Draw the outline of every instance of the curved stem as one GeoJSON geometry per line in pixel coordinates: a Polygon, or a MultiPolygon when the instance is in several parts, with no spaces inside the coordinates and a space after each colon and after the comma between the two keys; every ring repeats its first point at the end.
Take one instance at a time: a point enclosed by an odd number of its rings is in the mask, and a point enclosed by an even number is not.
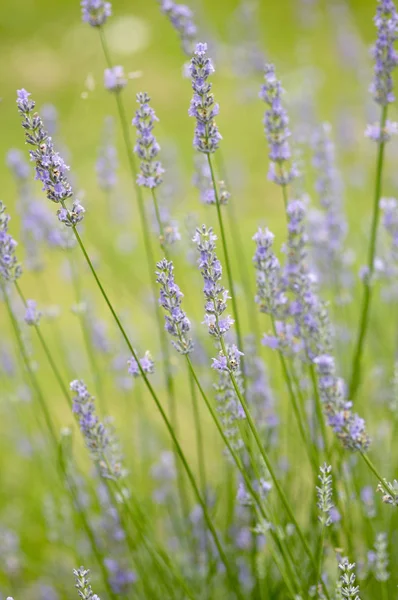
{"type": "MultiPolygon", "coordinates": [[[[350,399],[354,398],[358,390],[361,379],[361,368],[362,356],[367,332],[369,324],[369,317],[371,304],[374,267],[374,262],[377,244],[377,235],[380,212],[380,201],[382,190],[382,178],[385,147],[386,141],[380,141],[378,148],[374,200],[372,225],[371,226],[367,266],[368,271],[364,280],[364,287],[362,303],[357,340],[353,357],[352,366],[351,380],[349,388],[350,392],[350,399]]],[[[387,117],[388,105],[382,107],[382,112],[380,120],[380,134],[382,135],[385,128],[387,117]]]]}

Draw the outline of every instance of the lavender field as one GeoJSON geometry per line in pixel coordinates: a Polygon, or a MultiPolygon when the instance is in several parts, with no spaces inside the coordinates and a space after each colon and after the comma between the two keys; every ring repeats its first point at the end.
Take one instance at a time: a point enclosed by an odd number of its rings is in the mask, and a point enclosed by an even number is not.
{"type": "Polygon", "coordinates": [[[0,268],[0,600],[117,600],[272,600],[395,600],[398,596],[398,327],[398,207],[396,83],[398,16],[395,0],[235,0],[175,2],[171,0],[89,0],[61,2],[17,0],[6,3],[0,23],[1,134],[0,268]]]}

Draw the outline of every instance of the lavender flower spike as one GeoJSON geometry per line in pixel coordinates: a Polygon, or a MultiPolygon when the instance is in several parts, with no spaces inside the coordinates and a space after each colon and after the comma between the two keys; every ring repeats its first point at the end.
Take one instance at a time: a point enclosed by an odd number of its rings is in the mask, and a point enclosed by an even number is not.
{"type": "Polygon", "coordinates": [[[156,116],[154,110],[149,106],[150,98],[146,92],[137,93],[137,101],[140,105],[132,122],[137,131],[137,142],[133,150],[141,160],[140,167],[141,172],[137,178],[137,184],[152,189],[158,187],[162,182],[162,175],[164,172],[160,161],[155,160],[160,151],[160,147],[153,133],[154,123],[159,120],[156,116]]]}
{"type": "Polygon", "coordinates": [[[286,297],[282,290],[281,280],[280,264],[272,249],[274,234],[267,229],[259,229],[253,237],[257,247],[253,260],[257,273],[256,277],[257,283],[257,293],[255,297],[255,301],[259,306],[261,312],[272,315],[276,318],[280,318],[283,314],[287,301],[286,297]]]}
{"type": "Polygon", "coordinates": [[[359,586],[355,586],[355,575],[354,571],[355,563],[350,564],[347,558],[343,558],[339,564],[339,568],[341,569],[342,573],[340,578],[341,584],[341,589],[342,597],[347,600],[361,600],[358,594],[359,590],[359,586]]]}
{"type": "Polygon", "coordinates": [[[83,381],[75,380],[70,383],[70,389],[76,394],[73,399],[73,411],[77,416],[79,424],[84,440],[93,460],[99,467],[102,477],[109,479],[118,479],[124,475],[119,448],[112,431],[100,422],[96,414],[94,399],[89,393],[86,386],[83,381]]]}
{"type": "Polygon", "coordinates": [[[5,211],[6,207],[0,200],[0,278],[5,281],[14,281],[19,278],[22,272],[21,266],[17,261],[15,254],[17,243],[8,232],[8,224],[10,220],[10,216],[5,211]]]}
{"type": "Polygon", "coordinates": [[[193,351],[193,342],[186,334],[190,331],[191,325],[189,320],[181,307],[181,300],[183,295],[174,279],[174,270],[173,263],[164,259],[157,263],[157,281],[161,286],[159,302],[168,314],[165,317],[165,328],[173,337],[177,338],[177,341],[172,341],[173,346],[182,354],[187,354],[193,351]]]}
{"type": "Polygon", "coordinates": [[[73,190],[66,176],[66,172],[69,168],[58,153],[54,149],[52,139],[44,128],[43,123],[39,115],[33,112],[36,103],[29,99],[30,94],[25,89],[17,90],[17,103],[19,114],[23,117],[22,126],[25,130],[26,142],[35,148],[29,152],[31,160],[35,163],[36,171],[36,176],[43,184],[43,190],[51,201],[61,204],[62,208],[57,213],[59,220],[69,226],[74,226],[83,219],[84,209],[76,199],[70,211],[64,203],[73,196],[73,190]]]}
{"type": "Polygon", "coordinates": [[[194,93],[188,113],[191,116],[196,118],[196,126],[193,144],[195,148],[201,152],[208,154],[215,152],[219,146],[219,140],[222,139],[215,122],[214,118],[219,112],[219,105],[214,102],[214,97],[211,91],[212,84],[207,82],[208,76],[214,72],[214,68],[211,59],[206,56],[207,48],[207,43],[197,43],[194,55],[191,60],[189,67],[189,72],[192,79],[192,86],[194,93]]]}
{"type": "MultiPolygon", "coordinates": [[[[154,362],[150,352],[146,351],[143,357],[139,361],[141,367],[145,374],[152,374],[154,371],[154,362]]],[[[128,373],[134,376],[134,377],[138,377],[141,373],[139,366],[135,358],[132,356],[128,361],[128,373]]]]}
{"type": "Polygon", "coordinates": [[[100,27],[106,22],[107,18],[111,16],[112,10],[111,3],[103,0],[81,0],[82,14],[82,20],[89,23],[93,27],[100,27]]]}
{"type": "Polygon", "coordinates": [[[158,0],[161,6],[161,10],[168,18],[180,37],[182,48],[185,54],[189,56],[192,54],[197,33],[197,28],[193,20],[193,14],[190,8],[183,4],[178,4],[171,0],[158,0]]]}
{"type": "Polygon", "coordinates": [[[296,167],[293,164],[290,168],[288,165],[291,158],[291,152],[288,139],[291,134],[288,127],[289,119],[286,111],[282,105],[281,99],[283,91],[280,81],[276,78],[274,65],[268,63],[265,68],[265,83],[262,87],[259,96],[269,107],[265,114],[264,121],[265,133],[269,146],[269,157],[271,161],[268,175],[269,179],[282,186],[289,184],[298,174],[296,167]]]}
{"type": "Polygon", "coordinates": [[[398,56],[394,48],[394,44],[398,38],[398,17],[396,8],[393,0],[379,0],[379,3],[374,21],[378,31],[377,40],[372,50],[372,55],[375,60],[374,75],[374,79],[369,89],[373,95],[375,101],[382,106],[394,102],[395,98],[393,91],[393,86],[392,73],[398,62],[398,56]]]}
{"type": "Polygon", "coordinates": [[[93,593],[90,583],[89,575],[90,571],[82,566],[78,569],[74,569],[73,573],[75,577],[76,584],[75,586],[78,591],[79,596],[81,600],[100,600],[99,596],[93,593]]]}

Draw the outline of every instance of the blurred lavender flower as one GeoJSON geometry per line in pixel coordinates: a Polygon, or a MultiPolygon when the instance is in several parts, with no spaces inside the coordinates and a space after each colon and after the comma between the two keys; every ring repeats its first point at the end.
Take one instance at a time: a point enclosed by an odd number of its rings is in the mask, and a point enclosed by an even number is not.
{"type": "Polygon", "coordinates": [[[274,238],[273,233],[268,230],[260,228],[253,237],[257,247],[253,260],[256,270],[257,292],[255,298],[255,302],[259,305],[260,311],[271,315],[276,318],[283,317],[286,309],[287,298],[282,289],[281,284],[281,271],[279,261],[275,255],[272,247],[274,238]]]}
{"type": "Polygon", "coordinates": [[[247,384],[246,395],[247,400],[256,423],[260,430],[269,433],[271,429],[273,432],[278,424],[278,417],[275,411],[275,402],[269,378],[265,364],[261,357],[256,354],[256,350],[254,342],[254,338],[251,337],[246,340],[245,349],[245,372],[247,384]]]}
{"type": "Polygon", "coordinates": [[[55,106],[51,104],[46,104],[41,107],[40,113],[44,124],[44,126],[50,136],[54,136],[57,134],[58,126],[58,112],[55,106]]]}
{"type": "Polygon", "coordinates": [[[30,175],[30,171],[28,163],[26,162],[23,154],[20,150],[16,149],[11,149],[7,154],[6,163],[12,172],[15,178],[18,182],[23,183],[28,179],[30,175]]]}
{"type": "Polygon", "coordinates": [[[365,136],[369,138],[378,143],[385,143],[391,140],[392,136],[398,134],[398,123],[387,120],[386,121],[382,130],[379,123],[368,124],[365,131],[365,136]]]}
{"type": "Polygon", "coordinates": [[[117,479],[124,476],[119,447],[111,429],[100,422],[96,414],[94,399],[89,393],[84,382],[77,380],[73,380],[70,385],[71,390],[76,394],[73,399],[73,411],[77,416],[80,428],[86,444],[92,458],[99,468],[102,476],[107,479],[117,479]]]}
{"type": "Polygon", "coordinates": [[[81,566],[80,568],[72,570],[75,577],[75,586],[78,591],[78,594],[81,600],[100,600],[99,596],[93,593],[90,583],[89,575],[90,571],[81,566]]]}
{"type": "Polygon", "coordinates": [[[57,212],[59,220],[71,226],[75,226],[83,217],[84,209],[76,199],[71,212],[66,208],[65,203],[73,194],[72,188],[66,176],[66,172],[69,168],[58,153],[54,149],[52,141],[45,130],[41,118],[37,113],[33,113],[35,102],[29,99],[30,93],[23,89],[17,91],[17,103],[19,114],[23,117],[22,126],[25,130],[26,142],[36,148],[29,152],[31,160],[36,164],[36,176],[43,184],[43,189],[46,193],[48,199],[61,204],[62,208],[57,212]]]}
{"type": "Polygon", "coordinates": [[[352,403],[345,399],[344,382],[336,376],[335,364],[333,356],[328,355],[320,355],[313,360],[318,373],[319,390],[320,395],[329,424],[333,429],[345,448],[352,450],[366,451],[370,443],[370,440],[366,432],[365,423],[363,419],[351,411],[352,403]]]}
{"type": "Polygon", "coordinates": [[[398,38],[398,17],[394,1],[392,0],[379,0],[379,3],[374,21],[377,28],[377,40],[372,50],[372,55],[375,60],[374,75],[374,80],[370,87],[370,91],[373,95],[375,101],[382,106],[392,103],[395,99],[393,91],[393,86],[392,73],[398,63],[398,57],[394,48],[394,44],[398,38]]]}
{"type": "Polygon", "coordinates": [[[347,558],[342,558],[339,564],[339,568],[341,569],[342,573],[340,577],[341,585],[341,589],[342,597],[348,600],[360,600],[360,597],[358,595],[359,590],[359,586],[355,586],[355,574],[353,571],[356,563],[350,564],[347,558]]]}
{"type": "Polygon", "coordinates": [[[141,173],[137,176],[137,184],[152,189],[158,187],[162,182],[162,175],[164,172],[161,162],[155,159],[159,153],[160,147],[153,133],[154,123],[159,120],[156,116],[154,110],[149,106],[150,98],[147,93],[141,92],[137,94],[137,101],[140,105],[132,122],[137,131],[137,142],[134,148],[135,153],[141,159],[140,166],[141,173]]]}
{"type": "Polygon", "coordinates": [[[379,483],[377,487],[377,491],[381,492],[383,494],[382,501],[387,504],[390,504],[394,506],[398,506],[398,481],[394,479],[392,483],[384,479],[383,484],[379,483]],[[386,488],[388,489],[388,493],[386,492],[386,488]]]}
{"type": "Polygon", "coordinates": [[[111,353],[112,349],[112,344],[107,334],[107,326],[105,322],[95,317],[92,311],[88,310],[86,316],[86,322],[88,327],[90,331],[90,335],[93,346],[96,350],[106,355],[111,353]]]}
{"type": "Polygon", "coordinates": [[[26,305],[27,303],[24,321],[29,325],[34,326],[38,325],[41,317],[41,313],[37,309],[37,304],[36,300],[28,299],[26,305]]]}
{"type": "Polygon", "coordinates": [[[160,504],[164,504],[168,498],[172,497],[175,491],[175,486],[176,472],[175,461],[173,452],[167,451],[163,451],[160,455],[158,462],[151,467],[151,477],[157,482],[157,486],[153,494],[154,500],[160,504]]]}
{"type": "Polygon", "coordinates": [[[17,577],[21,569],[21,557],[20,540],[18,534],[13,530],[3,527],[0,523],[0,556],[2,571],[9,577],[17,577]]]}
{"type": "Polygon", "coordinates": [[[125,77],[124,70],[123,66],[118,65],[111,68],[106,68],[104,71],[104,87],[109,91],[117,93],[121,91],[127,84],[127,80],[125,77]]]}
{"type": "Polygon", "coordinates": [[[7,207],[0,201],[0,276],[5,281],[14,281],[19,278],[22,272],[21,266],[17,261],[15,254],[17,243],[8,232],[8,224],[10,220],[10,216],[5,212],[7,207]]]}
{"type": "Polygon", "coordinates": [[[211,59],[206,56],[207,48],[207,43],[197,43],[194,55],[191,60],[189,69],[192,80],[192,86],[194,93],[188,112],[189,116],[196,118],[196,125],[193,145],[199,151],[207,154],[214,153],[219,146],[219,140],[222,139],[215,122],[214,118],[219,112],[219,105],[214,102],[214,97],[211,91],[212,84],[207,81],[208,77],[214,72],[214,68],[211,59]]]}
{"type": "MultiPolygon", "coordinates": [[[[193,185],[200,191],[200,195],[201,201],[205,204],[212,205],[216,204],[216,200],[212,181],[211,172],[206,156],[202,154],[195,156],[195,173],[192,180],[193,185]]],[[[231,194],[227,190],[225,182],[221,180],[218,183],[218,196],[220,205],[227,204],[231,194]]]]}
{"type": "Polygon", "coordinates": [[[331,512],[333,507],[332,498],[332,475],[331,477],[332,466],[325,464],[320,467],[320,475],[317,476],[320,481],[320,485],[316,487],[318,499],[318,507],[320,512],[319,519],[323,526],[328,526],[332,523],[331,512]]]}
{"type": "Polygon", "coordinates": [[[390,574],[388,571],[389,560],[388,555],[388,538],[386,532],[379,532],[376,536],[375,544],[374,557],[374,563],[373,568],[376,580],[381,582],[385,582],[390,578],[390,574]]]}
{"type": "Polygon", "coordinates": [[[82,14],[82,20],[88,23],[94,27],[100,27],[106,22],[107,18],[111,16],[112,10],[111,3],[103,0],[81,0],[82,14]]]}
{"type": "MultiPolygon", "coordinates": [[[[245,419],[245,415],[238,398],[229,374],[227,358],[221,355],[218,359],[213,359],[213,365],[219,373],[219,377],[218,381],[214,386],[216,393],[217,411],[220,415],[221,424],[223,428],[224,433],[228,439],[233,449],[238,450],[244,447],[240,429],[237,421],[245,419]],[[218,366],[214,365],[218,361],[218,366]]],[[[236,346],[231,347],[227,343],[226,348],[228,357],[236,361],[236,367],[234,371],[235,380],[241,392],[243,392],[243,388],[241,374],[239,367],[239,358],[240,352],[236,357],[235,352],[237,351],[236,346]]]]}
{"type": "MultiPolygon", "coordinates": [[[[259,73],[264,73],[264,66],[266,62],[264,53],[261,47],[261,42],[263,35],[260,27],[259,8],[259,2],[241,0],[233,14],[230,28],[231,32],[231,44],[229,50],[232,54],[232,67],[234,71],[239,78],[248,78],[259,73]]],[[[246,88],[244,93],[248,93],[246,88]]]]}
{"type": "Polygon", "coordinates": [[[161,285],[159,303],[165,310],[167,314],[165,317],[165,328],[171,336],[177,338],[177,341],[172,341],[173,346],[182,354],[189,354],[193,349],[193,342],[186,334],[190,331],[191,325],[189,320],[181,307],[181,302],[183,295],[175,281],[173,272],[174,270],[173,263],[164,259],[157,263],[157,282],[161,285]]]}
{"type": "Polygon", "coordinates": [[[289,167],[287,165],[292,157],[288,140],[291,134],[288,125],[289,121],[287,113],[282,104],[282,96],[283,90],[280,82],[276,78],[274,65],[268,63],[265,68],[265,83],[262,87],[259,96],[269,107],[265,114],[264,121],[265,133],[269,146],[269,157],[271,161],[268,175],[269,179],[282,186],[289,184],[298,174],[297,170],[294,164],[289,167]]]}
{"type": "MultiPolygon", "coordinates": [[[[154,371],[154,362],[151,355],[149,351],[146,351],[143,357],[139,361],[141,368],[145,374],[152,374],[154,371]]],[[[128,361],[128,373],[135,377],[137,377],[142,373],[137,362],[133,356],[128,361]]]]}
{"type": "Polygon", "coordinates": [[[104,121],[102,140],[98,155],[96,166],[96,170],[99,187],[105,191],[108,192],[116,186],[117,182],[117,176],[116,172],[118,167],[117,152],[114,142],[114,122],[112,117],[106,117],[104,121]]]}
{"type": "Polygon", "coordinates": [[[193,19],[193,13],[189,7],[183,4],[178,4],[171,0],[158,0],[161,6],[162,12],[166,15],[180,37],[182,49],[187,56],[191,55],[193,51],[197,34],[197,29],[193,19]]]}

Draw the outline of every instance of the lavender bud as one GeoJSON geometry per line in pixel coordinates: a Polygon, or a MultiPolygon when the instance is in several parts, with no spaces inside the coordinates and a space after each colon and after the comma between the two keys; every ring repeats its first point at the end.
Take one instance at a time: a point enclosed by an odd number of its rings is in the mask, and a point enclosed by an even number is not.
{"type": "Polygon", "coordinates": [[[219,105],[214,102],[214,97],[211,91],[212,84],[207,81],[208,77],[214,72],[214,68],[211,59],[206,56],[207,48],[207,43],[197,43],[194,55],[191,60],[189,67],[190,75],[192,79],[192,86],[194,93],[189,109],[188,114],[196,119],[196,126],[193,144],[195,148],[201,152],[208,154],[215,152],[219,146],[219,140],[222,139],[214,119],[219,112],[219,105]]]}
{"type": "Polygon", "coordinates": [[[75,586],[78,591],[78,594],[81,600],[100,600],[99,596],[93,593],[90,583],[89,575],[90,571],[81,566],[79,569],[74,569],[73,572],[76,582],[75,586]]]}
{"type": "Polygon", "coordinates": [[[213,358],[212,368],[220,372],[226,371],[231,373],[235,373],[239,369],[240,365],[240,356],[245,355],[239,351],[236,345],[229,345],[227,352],[227,356],[224,355],[223,351],[220,351],[218,358],[213,358]]]}
{"type": "Polygon", "coordinates": [[[160,147],[152,133],[155,121],[159,120],[156,116],[154,110],[149,106],[150,98],[148,94],[142,92],[137,94],[137,101],[141,107],[137,111],[132,123],[136,127],[137,133],[137,142],[134,148],[135,152],[140,159],[140,168],[141,172],[137,178],[137,184],[152,189],[158,187],[162,182],[162,174],[165,172],[159,160],[155,160],[160,151],[160,147]]]}
{"type": "Polygon", "coordinates": [[[385,143],[391,140],[392,136],[398,134],[398,123],[387,120],[386,121],[382,130],[379,123],[368,124],[365,131],[365,136],[378,143],[385,143]]]}
{"type": "Polygon", "coordinates": [[[379,0],[379,3],[374,20],[377,30],[377,39],[372,51],[372,55],[375,60],[374,75],[374,79],[370,87],[370,91],[373,95],[375,101],[382,106],[394,102],[395,98],[393,91],[393,86],[392,73],[398,63],[398,57],[394,48],[394,44],[398,38],[398,17],[394,2],[393,0],[379,0]]]}
{"type": "Polygon", "coordinates": [[[34,326],[38,325],[42,314],[41,312],[37,311],[37,304],[36,300],[28,299],[26,303],[27,304],[26,309],[24,321],[29,325],[34,326]]]}
{"type": "Polygon", "coordinates": [[[190,8],[185,5],[176,3],[172,0],[158,0],[161,6],[161,11],[166,15],[180,37],[182,48],[185,54],[189,56],[192,54],[197,33],[197,29],[193,19],[193,14],[190,8]]]}
{"type": "Polygon", "coordinates": [[[388,540],[386,532],[380,532],[376,534],[375,547],[375,561],[374,568],[375,576],[376,580],[382,582],[386,581],[390,578],[390,574],[388,571],[389,560],[388,555],[388,540]]]}
{"type": "Polygon", "coordinates": [[[384,486],[380,482],[377,487],[377,491],[383,493],[382,501],[387,504],[390,504],[394,506],[398,506],[398,481],[394,480],[392,483],[384,479],[384,486]],[[387,494],[385,487],[388,491],[387,494]]]}
{"type": "Polygon", "coordinates": [[[348,600],[361,600],[358,594],[359,590],[359,586],[355,586],[355,575],[354,571],[355,563],[350,564],[347,558],[343,558],[339,564],[339,568],[341,569],[342,573],[340,577],[341,587],[341,591],[342,597],[348,600]]]}
{"type": "Polygon", "coordinates": [[[127,79],[125,78],[123,66],[118,65],[104,70],[104,87],[109,91],[117,93],[121,91],[127,84],[127,79]]]}
{"type": "Polygon", "coordinates": [[[319,519],[323,526],[328,526],[332,523],[331,512],[333,507],[332,498],[332,475],[331,477],[332,466],[325,464],[320,468],[320,475],[318,475],[320,482],[320,486],[316,486],[316,488],[318,499],[318,507],[320,512],[319,519]]]}
{"type": "Polygon", "coordinates": [[[264,121],[265,133],[269,146],[269,157],[271,161],[268,175],[269,179],[282,186],[289,184],[298,175],[296,167],[293,165],[289,168],[287,165],[291,158],[291,153],[288,139],[291,133],[288,127],[289,119],[286,111],[282,105],[281,97],[282,99],[283,90],[280,81],[276,78],[274,65],[268,63],[265,68],[265,83],[262,87],[259,96],[270,108],[265,112],[264,121]]]}
{"type": "Polygon", "coordinates": [[[187,354],[193,351],[193,343],[191,338],[186,335],[190,330],[191,325],[189,320],[181,307],[181,302],[183,295],[174,279],[174,270],[173,263],[164,259],[157,263],[157,282],[161,285],[159,303],[165,310],[167,314],[165,317],[165,328],[167,332],[178,340],[171,342],[177,351],[183,354],[187,354]]]}
{"type": "MultiPolygon", "coordinates": [[[[154,362],[151,355],[149,351],[146,351],[143,357],[139,361],[141,368],[145,374],[154,374],[154,362]]],[[[128,372],[135,377],[138,377],[141,373],[139,366],[135,358],[132,356],[128,361],[128,372]]]]}
{"type": "Polygon", "coordinates": [[[103,0],[81,0],[82,14],[82,20],[89,23],[92,27],[100,27],[106,22],[107,18],[111,16],[112,10],[111,3],[103,0]]]}
{"type": "Polygon", "coordinates": [[[68,227],[72,227],[76,226],[80,222],[81,222],[84,216],[85,210],[78,200],[75,200],[71,210],[63,207],[57,211],[58,220],[63,223],[68,227]]]}
{"type": "Polygon", "coordinates": [[[82,434],[86,445],[94,462],[98,465],[102,477],[109,479],[118,479],[124,475],[120,453],[117,442],[114,436],[111,428],[100,422],[96,414],[94,399],[89,393],[86,386],[83,381],[75,380],[70,383],[70,389],[76,394],[73,399],[73,411],[77,416],[82,434]]]}
{"type": "Polygon", "coordinates": [[[7,207],[0,201],[0,275],[3,280],[8,281],[14,281],[19,278],[22,272],[22,269],[15,255],[15,251],[17,243],[8,232],[8,224],[10,220],[10,216],[5,212],[7,207]]]}
{"type": "MultiPolygon", "coordinates": [[[[201,201],[205,204],[211,205],[215,205],[216,201],[210,168],[206,156],[202,154],[195,156],[195,167],[196,171],[192,181],[195,186],[200,192],[201,201]]],[[[223,205],[227,204],[230,197],[230,194],[226,187],[225,181],[218,181],[218,194],[219,204],[223,205]]]]}
{"type": "MultiPolygon", "coordinates": [[[[239,358],[241,354],[235,347],[226,346],[228,357],[220,357],[220,369],[212,365],[219,373],[219,378],[218,383],[213,385],[216,391],[217,411],[220,415],[220,419],[224,432],[234,450],[240,450],[244,445],[238,425],[237,421],[245,419],[245,414],[240,403],[230,376],[230,368],[228,365],[228,360],[229,356],[237,361],[237,365],[234,373],[234,377],[240,391],[243,390],[241,374],[239,368],[239,358]]],[[[217,359],[213,359],[213,364],[216,360],[217,359]]]]}

